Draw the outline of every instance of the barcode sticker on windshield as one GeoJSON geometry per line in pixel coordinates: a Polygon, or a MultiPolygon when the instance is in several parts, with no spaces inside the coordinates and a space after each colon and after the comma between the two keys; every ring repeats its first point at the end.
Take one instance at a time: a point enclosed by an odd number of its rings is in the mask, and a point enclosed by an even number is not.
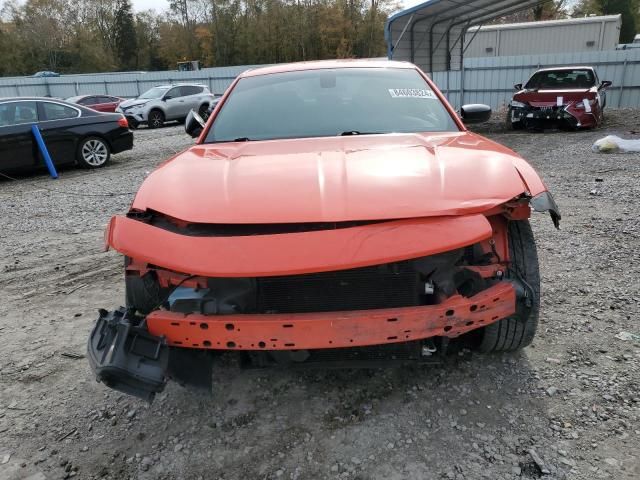
{"type": "Polygon", "coordinates": [[[433,91],[426,89],[419,89],[403,88],[398,89],[390,89],[388,90],[392,98],[416,98],[433,99],[437,99],[433,91]]]}

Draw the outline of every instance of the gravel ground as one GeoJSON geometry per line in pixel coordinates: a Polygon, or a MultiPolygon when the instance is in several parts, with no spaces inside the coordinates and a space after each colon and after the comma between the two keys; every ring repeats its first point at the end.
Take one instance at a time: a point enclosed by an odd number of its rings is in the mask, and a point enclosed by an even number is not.
{"type": "Polygon", "coordinates": [[[95,383],[84,357],[86,339],[99,307],[113,308],[123,303],[122,261],[116,253],[101,253],[103,227],[112,214],[126,210],[139,183],[161,161],[192,142],[179,127],[137,131],[135,150],[116,156],[110,167],[94,172],[67,169],[56,182],[41,174],[0,183],[0,283],[4,297],[0,303],[0,478],[212,479],[531,479],[640,479],[640,346],[639,335],[640,271],[640,158],[636,155],[596,155],[589,150],[593,141],[609,132],[631,136],[629,130],[640,129],[640,112],[611,112],[603,129],[595,132],[510,133],[503,130],[501,114],[480,130],[516,150],[537,168],[555,195],[564,216],[561,231],[556,231],[547,215],[535,215],[532,220],[539,247],[543,287],[541,324],[534,345],[518,355],[473,356],[439,366],[381,370],[333,371],[241,370],[230,360],[215,368],[215,391],[212,397],[198,396],[171,383],[151,406],[95,383]]]}

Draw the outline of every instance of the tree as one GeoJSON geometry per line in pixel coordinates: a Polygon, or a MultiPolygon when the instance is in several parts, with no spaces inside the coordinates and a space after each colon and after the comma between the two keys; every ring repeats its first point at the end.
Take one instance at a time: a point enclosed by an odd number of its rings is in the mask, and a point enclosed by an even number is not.
{"type": "Polygon", "coordinates": [[[77,73],[137,69],[158,69],[175,68],[176,62],[183,60],[200,60],[204,66],[270,63],[333,58],[383,56],[386,50],[383,34],[384,24],[390,12],[397,8],[397,0],[170,0],[170,10],[160,14],[150,11],[133,14],[130,0],[7,0],[0,9],[0,75],[29,74],[39,70],[53,70],[63,73],[77,73]]]}
{"type": "Polygon", "coordinates": [[[118,65],[120,69],[127,70],[133,69],[138,67],[138,57],[137,53],[138,49],[136,28],[130,0],[118,0],[114,18],[114,44],[115,54],[118,61],[118,65]]]}
{"type": "Polygon", "coordinates": [[[534,22],[535,21],[552,20],[560,18],[566,18],[566,13],[565,9],[568,2],[567,0],[555,0],[553,1],[549,1],[540,4],[533,8],[532,13],[534,22]]]}

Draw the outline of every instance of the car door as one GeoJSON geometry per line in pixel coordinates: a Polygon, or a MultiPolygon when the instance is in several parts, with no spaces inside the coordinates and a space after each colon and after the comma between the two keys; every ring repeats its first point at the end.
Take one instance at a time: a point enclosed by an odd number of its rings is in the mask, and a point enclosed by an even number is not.
{"type": "Polygon", "coordinates": [[[106,112],[114,112],[117,105],[114,101],[112,97],[102,96],[96,96],[96,103],[91,107],[97,111],[106,112]]]}
{"type": "Polygon", "coordinates": [[[187,114],[192,108],[197,112],[202,99],[203,87],[197,86],[183,86],[182,89],[185,96],[185,102],[187,109],[187,114]]]}
{"type": "Polygon", "coordinates": [[[165,109],[165,118],[168,120],[178,119],[186,116],[188,112],[182,92],[182,87],[173,87],[164,95],[165,109]]]}
{"type": "Polygon", "coordinates": [[[25,168],[33,168],[37,162],[35,151],[35,143],[32,132],[31,126],[38,121],[36,101],[12,101],[0,103],[0,172],[10,171],[25,168]]]}
{"type": "Polygon", "coordinates": [[[80,110],[65,104],[47,101],[38,101],[38,115],[40,120],[39,125],[44,140],[52,160],[55,165],[74,163],[76,158],[76,147],[78,139],[78,133],[73,129],[79,124],[80,110]]]}

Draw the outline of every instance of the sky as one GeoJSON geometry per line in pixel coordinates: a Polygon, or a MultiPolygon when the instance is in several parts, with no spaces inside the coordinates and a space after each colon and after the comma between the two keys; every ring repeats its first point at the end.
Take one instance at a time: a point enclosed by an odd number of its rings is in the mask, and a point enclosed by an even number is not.
{"type": "Polygon", "coordinates": [[[132,0],[132,3],[136,11],[141,11],[145,10],[152,9],[159,11],[165,10],[168,6],[168,0],[132,0]]]}

